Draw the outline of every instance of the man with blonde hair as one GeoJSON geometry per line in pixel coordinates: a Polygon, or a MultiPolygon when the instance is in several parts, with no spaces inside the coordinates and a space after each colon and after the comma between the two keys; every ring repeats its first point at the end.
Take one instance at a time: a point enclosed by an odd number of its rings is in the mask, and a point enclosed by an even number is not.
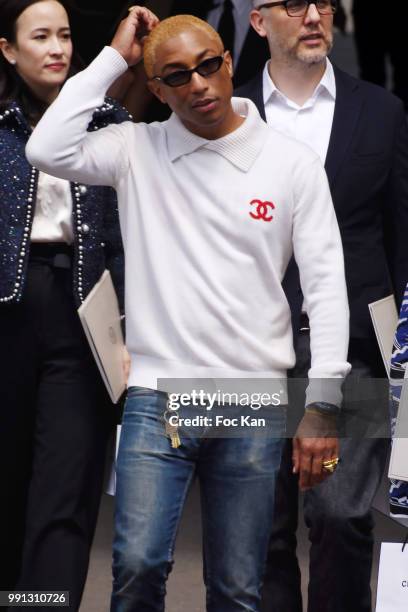
{"type": "MultiPolygon", "coordinates": [[[[188,16],[175,17],[158,24],[153,13],[135,6],[111,42],[86,70],[72,78],[34,131],[26,152],[34,165],[62,177],[112,186],[117,190],[126,260],[126,327],[131,366],[117,465],[117,492],[115,522],[112,611],[164,611],[165,583],[172,564],[174,542],[187,491],[195,474],[201,485],[207,607],[210,612],[258,611],[274,498],[275,475],[279,467],[284,423],[281,411],[267,405],[263,435],[253,436],[242,426],[238,434],[216,438],[206,402],[206,424],[184,434],[169,416],[175,400],[160,390],[160,379],[167,379],[167,388],[174,389],[175,379],[212,380],[214,384],[238,388],[239,378],[247,391],[265,383],[272,389],[285,383],[286,372],[294,363],[289,308],[280,284],[291,255],[295,251],[314,329],[313,362],[306,411],[296,442],[295,463],[303,488],[311,487],[329,477],[337,462],[338,444],[332,414],[340,400],[339,385],[327,390],[315,378],[331,377],[340,383],[350,367],[346,363],[348,312],[341,243],[325,175],[318,158],[306,148],[268,128],[250,101],[232,98],[232,63],[217,34],[206,23],[188,16]],[[142,58],[144,40],[145,60],[151,90],[174,111],[170,119],[164,123],[114,125],[89,134],[86,130],[91,114],[115,79],[142,58]],[[316,401],[325,403],[326,416],[315,410],[316,401]],[[311,425],[321,436],[306,438],[311,425]]],[[[239,405],[222,407],[231,422],[241,413],[239,405]]]]}

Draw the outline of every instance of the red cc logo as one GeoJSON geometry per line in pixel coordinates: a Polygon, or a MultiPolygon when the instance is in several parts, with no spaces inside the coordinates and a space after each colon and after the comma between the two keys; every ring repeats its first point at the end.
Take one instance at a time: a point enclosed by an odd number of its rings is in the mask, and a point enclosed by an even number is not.
{"type": "Polygon", "coordinates": [[[262,220],[267,222],[271,222],[273,218],[272,214],[268,215],[269,209],[274,210],[276,206],[271,202],[267,201],[263,201],[255,199],[250,202],[250,206],[256,206],[256,214],[251,212],[249,213],[252,218],[258,220],[262,220]]]}

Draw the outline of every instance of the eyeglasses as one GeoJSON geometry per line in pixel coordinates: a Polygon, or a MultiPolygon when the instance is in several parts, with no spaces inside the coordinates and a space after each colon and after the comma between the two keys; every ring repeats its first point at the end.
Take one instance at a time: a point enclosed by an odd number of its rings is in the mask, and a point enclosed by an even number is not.
{"type": "Polygon", "coordinates": [[[337,9],[337,0],[283,0],[285,1],[273,2],[269,2],[256,7],[259,10],[263,8],[269,8],[277,6],[284,6],[289,17],[304,17],[308,11],[310,5],[314,4],[320,15],[333,15],[337,9]]]}
{"type": "Polygon", "coordinates": [[[179,87],[188,84],[191,80],[193,73],[197,72],[200,76],[207,77],[219,71],[224,61],[224,56],[215,56],[217,57],[212,57],[205,60],[199,64],[194,68],[187,70],[181,70],[175,71],[163,77],[156,76],[151,80],[157,80],[162,82],[169,87],[179,87]]]}

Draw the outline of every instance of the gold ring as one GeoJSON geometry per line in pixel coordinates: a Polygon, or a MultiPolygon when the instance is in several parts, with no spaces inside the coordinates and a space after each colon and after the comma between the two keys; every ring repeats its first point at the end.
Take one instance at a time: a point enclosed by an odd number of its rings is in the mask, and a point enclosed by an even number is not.
{"type": "Polygon", "coordinates": [[[332,474],[335,470],[336,469],[339,462],[339,457],[330,460],[324,461],[323,461],[322,465],[323,469],[324,470],[332,474]]]}

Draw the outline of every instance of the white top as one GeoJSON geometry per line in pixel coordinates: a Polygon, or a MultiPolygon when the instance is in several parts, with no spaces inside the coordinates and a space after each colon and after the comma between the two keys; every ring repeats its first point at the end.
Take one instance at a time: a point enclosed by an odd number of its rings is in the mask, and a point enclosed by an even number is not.
{"type": "Polygon", "coordinates": [[[321,80],[310,98],[301,106],[288,98],[277,88],[271,78],[268,70],[269,62],[265,65],[263,76],[263,95],[267,124],[284,134],[290,136],[311,147],[319,156],[323,164],[325,163],[332,127],[336,96],[336,85],[333,67],[329,60],[326,60],[326,70],[321,80]]]}
{"type": "MultiPolygon", "coordinates": [[[[232,0],[233,8],[233,14],[235,26],[234,48],[233,50],[233,59],[234,69],[237,66],[250,25],[249,16],[252,9],[252,0],[232,0]]],[[[208,12],[206,20],[217,31],[224,8],[224,0],[214,0],[214,7],[208,12]]]]}
{"type": "MultiPolygon", "coordinates": [[[[27,158],[35,166],[66,179],[116,187],[126,259],[126,309],[127,344],[132,357],[129,384],[156,388],[158,378],[282,378],[294,364],[290,310],[280,282],[294,249],[299,264],[302,287],[310,305],[312,365],[310,376],[342,378],[351,369],[346,360],[348,341],[348,309],[341,241],[326,176],[318,157],[306,147],[275,132],[263,122],[251,100],[234,99],[235,109],[247,118],[237,130],[221,139],[208,141],[189,132],[174,113],[167,122],[147,124],[121,123],[90,133],[86,131],[93,109],[102,103],[107,89],[128,67],[121,55],[107,46],[87,69],[71,78],[39,122],[27,146],[27,158]]],[[[340,393],[324,394],[320,382],[309,387],[308,401],[340,402],[340,393]]]]}
{"type": "Polygon", "coordinates": [[[31,234],[30,238],[32,242],[65,242],[69,244],[73,243],[72,206],[72,197],[69,182],[49,175],[40,171],[38,180],[36,205],[31,234]]]}

